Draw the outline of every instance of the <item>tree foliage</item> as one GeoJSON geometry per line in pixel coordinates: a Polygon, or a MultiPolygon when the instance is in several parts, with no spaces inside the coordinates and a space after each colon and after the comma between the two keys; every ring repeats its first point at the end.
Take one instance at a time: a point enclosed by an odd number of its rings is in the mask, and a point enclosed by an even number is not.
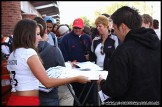
{"type": "Polygon", "coordinates": [[[89,27],[90,23],[90,20],[85,16],[80,17],[83,19],[84,23],[84,25],[88,25],[89,27]]]}
{"type": "MultiPolygon", "coordinates": [[[[105,13],[109,14],[109,15],[113,14],[113,12],[117,10],[119,8],[123,6],[127,6],[135,8],[138,10],[139,14],[141,14],[141,15],[145,13],[148,14],[150,14],[152,17],[154,12],[153,9],[153,4],[150,3],[145,1],[135,1],[131,2],[130,0],[130,2],[126,1],[121,1],[119,2],[115,2],[108,6],[104,7],[103,7],[102,11],[97,10],[96,12],[95,10],[95,17],[97,17],[102,14],[105,13]]],[[[91,22],[94,26],[93,22],[95,21],[91,22]]]]}
{"type": "Polygon", "coordinates": [[[123,6],[128,6],[133,7],[137,9],[141,15],[145,13],[147,13],[148,15],[148,13],[152,16],[154,12],[153,9],[153,5],[148,2],[144,1],[136,1],[132,2],[124,1],[120,1],[122,2],[112,3],[112,5],[104,7],[103,6],[103,11],[101,12],[102,11],[97,11],[95,12],[95,16],[97,16],[103,13],[106,13],[110,15],[113,14],[114,11],[123,6]]]}
{"type": "MultiPolygon", "coordinates": [[[[153,4],[150,3],[152,2],[144,1],[132,1],[134,2],[130,1],[117,1],[119,2],[114,2],[110,5],[106,6],[99,10],[96,10],[94,13],[95,17],[94,20],[90,20],[85,16],[80,17],[84,20],[84,24],[87,25],[95,27],[95,24],[94,23],[96,18],[100,15],[104,13],[106,13],[110,15],[119,8],[123,6],[128,6],[133,7],[137,9],[141,15],[145,13],[148,14],[150,14],[152,17],[155,12],[153,10],[153,4]]],[[[108,2],[109,4],[109,1],[108,2]]]]}

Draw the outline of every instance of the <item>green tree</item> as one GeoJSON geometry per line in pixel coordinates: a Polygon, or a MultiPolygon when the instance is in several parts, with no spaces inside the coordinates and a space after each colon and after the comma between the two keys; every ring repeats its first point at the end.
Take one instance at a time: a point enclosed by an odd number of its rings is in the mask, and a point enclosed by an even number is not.
{"type": "Polygon", "coordinates": [[[83,19],[84,23],[84,25],[86,25],[90,26],[90,20],[85,16],[80,17],[83,19]]]}
{"type": "Polygon", "coordinates": [[[113,14],[114,11],[123,6],[128,6],[133,7],[137,9],[141,15],[145,13],[150,14],[152,17],[154,12],[153,10],[153,6],[150,2],[144,1],[135,1],[131,2],[130,0],[130,2],[126,1],[120,1],[122,2],[117,2],[113,3],[109,6],[107,6],[103,7],[102,11],[97,10],[95,13],[95,15],[96,17],[102,14],[102,13],[106,13],[110,15],[113,14]]]}

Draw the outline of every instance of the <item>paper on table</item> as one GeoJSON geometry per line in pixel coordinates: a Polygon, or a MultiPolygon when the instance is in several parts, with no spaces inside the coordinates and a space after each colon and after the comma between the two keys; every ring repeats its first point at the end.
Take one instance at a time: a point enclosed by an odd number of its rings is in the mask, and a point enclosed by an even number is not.
{"type": "MultiPolygon", "coordinates": [[[[55,67],[51,67],[47,70],[46,71],[49,77],[52,78],[50,77],[55,78],[66,78],[67,77],[66,72],[64,69],[66,68],[61,66],[57,66],[55,67]]],[[[46,88],[41,82],[39,85],[39,90],[44,92],[48,92],[47,93],[51,91],[53,88],[46,88]]]]}
{"type": "Polygon", "coordinates": [[[80,72],[80,69],[70,69],[66,71],[70,71],[67,73],[67,77],[73,77],[81,75],[84,76],[88,77],[89,80],[98,80],[99,79],[99,75],[100,75],[104,78],[102,79],[106,79],[108,74],[108,71],[99,71],[93,70],[87,71],[81,70],[80,72]]]}
{"type": "Polygon", "coordinates": [[[101,75],[103,79],[107,80],[106,79],[108,74],[108,71],[99,71],[99,75],[101,75]]]}
{"type": "Polygon", "coordinates": [[[71,62],[67,61],[66,63],[65,61],[65,67],[67,68],[71,68],[72,70],[72,67],[71,62]]]}
{"type": "Polygon", "coordinates": [[[80,67],[80,69],[84,69],[97,70],[104,70],[102,68],[95,64],[89,61],[86,62],[82,62],[74,64],[80,67]]]}
{"type": "Polygon", "coordinates": [[[57,67],[52,67],[45,71],[47,72],[49,77],[56,78],[66,78],[67,76],[67,68],[65,67],[59,66],[55,66],[57,67]]]}
{"type": "MultiPolygon", "coordinates": [[[[65,78],[78,76],[80,75],[88,77],[89,80],[97,80],[99,79],[99,75],[100,75],[104,78],[102,79],[106,79],[108,74],[108,71],[101,71],[90,69],[89,71],[85,71],[82,69],[83,70],[79,69],[76,69],[68,68],[60,66],[55,66],[57,67],[52,67],[47,70],[46,71],[49,77],[52,78],[65,78]]],[[[41,84],[38,86],[46,88],[43,84],[39,83],[41,84]]]]}
{"type": "MultiPolygon", "coordinates": [[[[72,69],[71,65],[68,61],[66,64],[66,67],[59,66],[48,68],[50,69],[46,70],[47,73],[50,78],[64,78],[78,76],[80,75],[88,77],[89,80],[97,80],[99,79],[99,75],[100,75],[104,78],[102,79],[106,79],[108,74],[108,71],[100,71],[103,69],[101,68],[97,65],[93,63],[88,61],[88,62],[77,63],[76,65],[80,67],[79,69],[72,69]]],[[[42,91],[46,92],[50,92],[53,88],[47,88],[42,84],[40,82],[39,86],[39,89],[42,91]]]]}
{"type": "Polygon", "coordinates": [[[98,80],[99,78],[99,72],[97,71],[82,71],[74,69],[72,69],[67,75],[67,77],[73,77],[81,75],[84,76],[88,77],[89,80],[98,80]]]}

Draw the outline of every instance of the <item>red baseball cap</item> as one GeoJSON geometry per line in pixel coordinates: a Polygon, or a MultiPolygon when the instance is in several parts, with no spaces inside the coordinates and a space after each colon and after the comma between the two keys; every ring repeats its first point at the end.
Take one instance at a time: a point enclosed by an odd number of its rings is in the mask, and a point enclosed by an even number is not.
{"type": "Polygon", "coordinates": [[[73,21],[73,25],[71,26],[76,27],[83,28],[84,27],[84,23],[82,19],[80,18],[78,18],[73,21]]]}

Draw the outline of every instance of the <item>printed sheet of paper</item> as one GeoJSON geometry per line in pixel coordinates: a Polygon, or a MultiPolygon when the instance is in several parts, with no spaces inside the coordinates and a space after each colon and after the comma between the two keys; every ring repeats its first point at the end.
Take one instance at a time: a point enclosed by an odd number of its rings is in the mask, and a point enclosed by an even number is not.
{"type": "Polygon", "coordinates": [[[99,71],[97,70],[104,70],[102,68],[92,62],[88,61],[86,62],[77,63],[76,65],[80,67],[80,69],[87,69],[99,71]]]}
{"type": "Polygon", "coordinates": [[[91,70],[87,70],[89,71],[84,70],[68,68],[60,66],[56,66],[58,67],[52,67],[47,70],[48,76],[54,78],[65,78],[79,76],[79,75],[86,76],[91,80],[97,80],[99,79],[99,75],[100,75],[105,79],[107,78],[108,72],[109,71],[103,71],[91,70]]]}
{"type": "MultiPolygon", "coordinates": [[[[46,71],[49,77],[56,78],[66,78],[67,76],[65,69],[64,71],[65,67],[59,66],[56,67],[52,67],[47,70],[46,71]]],[[[47,93],[51,91],[53,88],[47,88],[42,84],[40,82],[39,86],[39,90],[44,92],[48,92],[47,93]]]]}

